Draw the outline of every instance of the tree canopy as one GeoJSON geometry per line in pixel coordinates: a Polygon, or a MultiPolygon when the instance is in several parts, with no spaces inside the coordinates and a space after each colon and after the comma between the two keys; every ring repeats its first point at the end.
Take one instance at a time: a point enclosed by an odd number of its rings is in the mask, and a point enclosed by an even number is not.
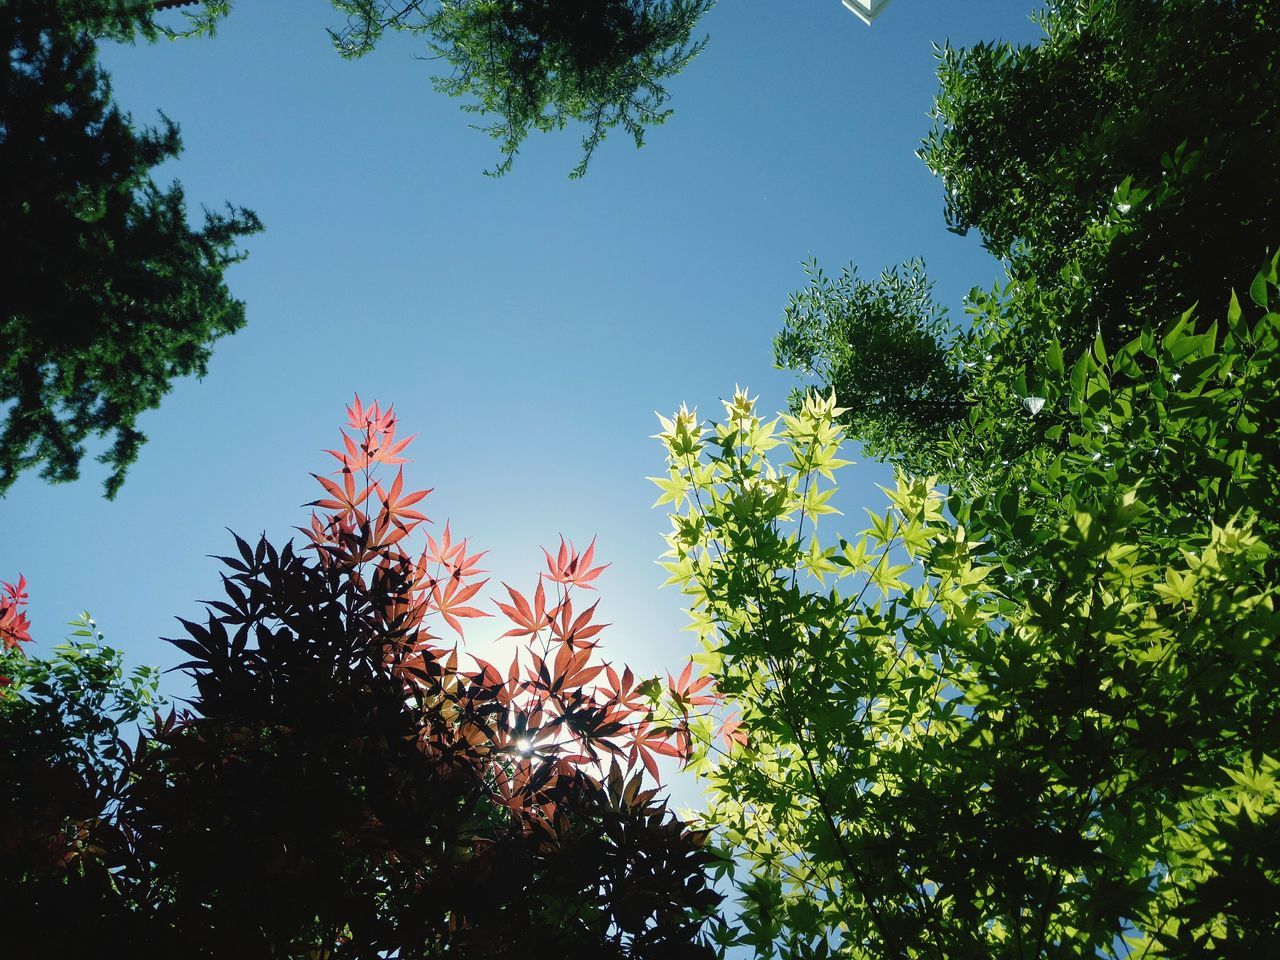
{"type": "Polygon", "coordinates": [[[703,824],[736,852],[741,942],[760,956],[894,958],[1236,957],[1280,950],[1280,753],[1274,696],[1280,677],[1277,653],[1280,331],[1277,209],[1271,191],[1280,133],[1270,88],[1280,23],[1275,6],[1192,0],[1052,3],[1039,45],[941,49],[937,125],[921,154],[944,182],[950,226],[975,230],[1008,268],[1004,284],[969,295],[966,324],[948,323],[918,263],[863,281],[851,268],[833,280],[811,264],[808,287],[792,296],[775,348],[778,361],[816,378],[820,391],[799,394],[790,413],[767,422],[741,392],[714,423],[683,410],[662,422],[668,474],[656,479],[673,512],[666,567],[689,601],[703,675],[738,714],[736,744],[715,744],[707,720],[691,719],[694,767],[706,775],[711,802],[703,824]],[[900,468],[887,508],[859,535],[830,529],[845,433],[900,468]]]}
{"type": "Polygon", "coordinates": [[[1157,325],[1195,305],[1219,311],[1231,289],[1245,289],[1280,237],[1280,211],[1271,186],[1280,170],[1280,121],[1269,78],[1279,69],[1280,13],[1274,5],[1195,0],[1121,0],[1111,3],[1068,0],[1051,4],[1038,18],[1045,35],[1037,45],[990,43],[940,50],[935,125],[920,154],[943,183],[948,224],[960,233],[973,228],[1009,271],[1005,284],[970,296],[964,323],[945,323],[918,280],[919,297],[892,310],[893,321],[868,322],[880,303],[897,295],[892,272],[883,281],[833,289],[815,281],[793,297],[775,348],[776,360],[834,387],[868,449],[920,475],[935,475],[972,491],[975,478],[993,478],[1031,442],[1023,405],[1030,400],[1028,377],[1056,341],[1070,366],[1100,335],[1109,349],[1122,346],[1147,324],[1157,325]],[[879,367],[900,370],[895,388],[876,387],[858,372],[879,367]]]}
{"type": "Polygon", "coordinates": [[[691,719],[694,768],[706,775],[710,800],[703,824],[738,855],[742,942],[762,957],[963,958],[1264,956],[1280,948],[1280,745],[1273,691],[1280,685],[1276,491],[1279,485],[1280,278],[1273,260],[1246,301],[1212,322],[1186,316],[1142,333],[1113,353],[1098,342],[1070,370],[1050,360],[1036,385],[1045,402],[1035,419],[1060,436],[1062,451],[1028,453],[1022,468],[992,479],[988,498],[942,497],[923,480],[901,477],[887,509],[856,537],[829,530],[842,435],[836,401],[811,395],[798,412],[766,423],[744,393],[726,403],[726,418],[705,428],[687,411],[663,421],[669,473],[657,481],[674,510],[666,567],[690,602],[691,627],[701,637],[704,676],[740,715],[741,744],[716,745],[708,719],[691,719]]]}
{"type": "Polygon", "coordinates": [[[1263,260],[1259,252],[1275,247],[1280,208],[1271,187],[1280,171],[1280,113],[1269,80],[1280,66],[1280,12],[1272,5],[1203,0],[1053,0],[1037,18],[1045,36],[1037,45],[985,44],[940,50],[936,125],[920,154],[943,184],[948,226],[960,232],[976,228],[986,248],[1008,263],[1012,279],[1036,283],[1065,317],[1064,334],[1075,344],[1090,341],[1099,328],[1108,342],[1119,344],[1142,325],[1126,318],[1178,313],[1194,304],[1222,303],[1223,290],[1246,288],[1263,260]]]}
{"type": "Polygon", "coordinates": [[[595,606],[580,602],[603,571],[593,551],[563,543],[528,596],[508,586],[509,603],[497,603],[516,641],[511,663],[500,668],[443,642],[436,629],[463,635],[463,622],[489,615],[471,604],[484,583],[479,554],[445,530],[412,556],[404,544],[426,519],[414,508],[429,491],[405,489],[403,471],[383,477],[413,438],[397,439],[394,413],[356,401],[339,451],[337,481],[322,475],[305,551],[239,539],[224,562],[223,597],[174,641],[196,690],[182,709],[148,720],[143,711],[155,705],[153,672],[127,677],[86,618],[75,642],[50,660],[26,659],[25,583],[5,584],[0,600],[1,671],[9,682],[0,692],[0,850],[0,896],[29,919],[5,934],[15,957],[93,954],[103,945],[139,957],[480,957],[703,958],[715,955],[705,925],[719,902],[707,873],[719,857],[659,798],[654,754],[681,756],[688,746],[675,730],[652,722],[658,680],[644,681],[599,659],[595,606]],[[137,746],[126,745],[127,723],[144,720],[137,746]]]}
{"type": "Polygon", "coordinates": [[[223,279],[227,267],[241,258],[235,243],[261,226],[251,211],[231,207],[223,214],[207,212],[199,229],[189,223],[184,195],[178,183],[163,189],[152,180],[151,169],[181,152],[178,128],[164,116],[157,128],[137,129],[112,101],[107,78],[96,63],[95,38],[62,17],[57,6],[34,0],[13,0],[0,18],[0,47],[8,53],[0,70],[0,233],[11,239],[0,267],[0,341],[6,345],[0,363],[0,495],[28,468],[55,482],[75,479],[89,438],[107,438],[111,445],[99,457],[112,471],[105,484],[108,497],[117,492],[144,439],[136,424],[141,413],[157,406],[176,378],[205,373],[213,342],[244,325],[244,305],[232,297],[223,279]]]}
{"type": "MultiPolygon", "coordinates": [[[[529,132],[559,130],[572,122],[584,125],[583,156],[570,175],[583,176],[595,150],[612,129],[619,128],[641,147],[647,128],[663,123],[671,114],[666,83],[684,69],[701,50],[706,40],[693,38],[698,22],[716,0],[440,0],[431,4],[415,0],[330,0],[348,19],[344,29],[330,31],[339,54],[353,58],[369,54],[388,31],[422,36],[430,52],[451,70],[432,79],[437,90],[450,96],[468,98],[462,109],[495,119],[482,129],[499,142],[502,159],[491,172],[499,175],[508,171],[529,132]]],[[[195,31],[209,32],[232,8],[231,0],[207,0],[192,17],[195,31]]]]}

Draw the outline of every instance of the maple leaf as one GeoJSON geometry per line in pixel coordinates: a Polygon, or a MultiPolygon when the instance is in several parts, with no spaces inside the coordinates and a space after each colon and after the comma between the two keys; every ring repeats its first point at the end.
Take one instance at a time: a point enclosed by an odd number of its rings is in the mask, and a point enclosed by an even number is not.
{"type": "Polygon", "coordinates": [[[6,650],[16,649],[20,643],[31,642],[29,621],[20,608],[28,604],[27,581],[21,574],[17,583],[0,582],[3,595],[0,599],[0,640],[6,650]]]}
{"type": "Polygon", "coordinates": [[[394,413],[394,404],[383,413],[380,409],[379,404],[375,401],[371,407],[366,420],[369,430],[380,435],[393,431],[396,420],[394,413]]]}
{"type": "Polygon", "coordinates": [[[370,452],[370,462],[392,465],[402,464],[408,462],[407,458],[399,456],[419,434],[414,434],[407,438],[397,441],[395,436],[397,420],[392,419],[388,427],[379,435],[376,444],[370,452]]]}
{"type": "Polygon", "coordinates": [[[0,582],[0,586],[3,590],[5,605],[26,605],[29,598],[27,580],[21,573],[19,579],[16,584],[7,582],[0,582]]]}
{"type": "Polygon", "coordinates": [[[599,758],[598,747],[615,756],[623,754],[622,749],[609,740],[625,731],[625,723],[619,721],[615,705],[596,703],[595,698],[578,687],[565,690],[559,700],[560,716],[552,723],[557,723],[571,734],[575,749],[584,750],[593,762],[599,758]]]}
{"type": "Polygon", "coordinates": [[[346,452],[326,451],[341,461],[345,468],[362,469],[373,463],[400,464],[407,462],[405,458],[399,456],[415,438],[417,434],[401,440],[395,438],[398,421],[394,414],[394,405],[383,411],[376,400],[366,408],[356,393],[353,404],[347,407],[347,422],[349,427],[364,434],[363,442],[357,447],[353,439],[344,434],[343,438],[346,452]]]}
{"type": "Polygon", "coordinates": [[[670,732],[653,728],[646,722],[641,722],[634,732],[628,762],[628,769],[633,768],[638,759],[656,782],[660,782],[660,775],[656,764],[655,753],[679,758],[687,755],[687,750],[682,752],[680,747],[670,742],[670,732]]]}
{"type": "Polygon", "coordinates": [[[431,488],[412,492],[401,496],[403,489],[403,467],[398,471],[389,491],[383,491],[380,483],[375,483],[374,487],[383,506],[380,517],[384,517],[390,522],[403,529],[408,521],[415,525],[429,519],[418,511],[408,509],[421,501],[431,493],[431,488]]]}
{"type": "Polygon", "coordinates": [[[364,450],[356,444],[354,440],[344,432],[341,435],[344,446],[344,452],[330,449],[324,451],[337,459],[342,466],[340,470],[334,472],[349,472],[364,469],[369,463],[368,457],[364,450]]]}
{"type": "Polygon", "coordinates": [[[364,503],[372,491],[369,486],[358,491],[353,472],[344,472],[342,486],[326,477],[315,474],[311,474],[330,495],[330,498],[313,501],[307,505],[354,515],[363,519],[363,515],[359,510],[359,506],[364,503]]]}
{"type": "Polygon", "coordinates": [[[354,403],[347,407],[348,424],[352,429],[380,432],[385,429],[389,420],[394,420],[393,407],[388,409],[387,413],[382,412],[380,405],[376,400],[367,407],[363,405],[357,392],[354,396],[354,403]]]}
{"type": "Polygon", "coordinates": [[[540,578],[534,594],[532,606],[525,597],[509,585],[503,583],[511,598],[513,604],[505,604],[500,601],[493,600],[500,610],[516,627],[505,632],[499,639],[510,637],[536,637],[539,631],[551,623],[557,608],[553,609],[549,615],[546,609],[546,598],[544,588],[540,578]]]}
{"type": "Polygon", "coordinates": [[[549,572],[545,575],[554,582],[595,590],[590,584],[610,563],[592,569],[596,537],[581,555],[576,551],[571,541],[567,544],[562,535],[557,556],[554,560],[547,549],[543,548],[549,572]]]}
{"type": "Polygon", "coordinates": [[[468,555],[465,550],[469,540],[465,539],[457,543],[452,542],[450,524],[447,520],[444,531],[439,544],[428,532],[427,537],[428,544],[423,554],[423,561],[436,563],[446,568],[452,577],[459,578],[475,575],[485,572],[476,568],[476,564],[488,551],[468,555]]]}
{"type": "Polygon", "coordinates": [[[550,690],[554,693],[568,687],[582,687],[604,671],[604,665],[587,666],[592,653],[591,647],[574,648],[571,643],[564,643],[558,652],[551,670],[550,690]]]}
{"type": "Polygon", "coordinates": [[[607,684],[601,686],[601,690],[613,701],[631,711],[636,711],[644,708],[643,700],[639,697],[639,690],[635,683],[636,679],[630,667],[625,667],[621,679],[612,665],[606,665],[607,684]]]}
{"type": "Polygon", "coordinates": [[[473,678],[479,685],[491,689],[505,686],[502,675],[493,664],[478,657],[472,657],[478,669],[473,678]]]}
{"type": "Polygon", "coordinates": [[[718,735],[724,742],[727,750],[731,752],[734,744],[745,747],[748,742],[747,733],[741,729],[742,723],[736,714],[724,720],[718,735]]]}
{"type": "Polygon", "coordinates": [[[355,429],[364,429],[367,424],[365,411],[362,404],[358,392],[354,396],[354,403],[346,408],[348,425],[355,429]]]}
{"type": "Polygon", "coordinates": [[[437,584],[431,590],[431,601],[435,608],[460,637],[465,634],[458,618],[473,618],[488,617],[492,615],[477,608],[464,605],[489,581],[467,584],[459,580],[453,579],[437,584]]]}
{"type": "Polygon", "coordinates": [[[712,677],[705,676],[692,681],[693,664],[691,660],[685,667],[677,681],[668,674],[668,691],[679,706],[686,709],[692,706],[719,704],[720,700],[712,688],[707,694],[699,693],[712,687],[712,677]]]}
{"type": "MultiPolygon", "coordinates": [[[[571,600],[567,599],[552,613],[551,630],[554,637],[572,647],[576,644],[582,644],[602,631],[608,624],[588,625],[599,601],[581,613],[575,621],[573,617],[573,609],[571,600]]],[[[588,645],[594,647],[596,643],[588,645]]]]}

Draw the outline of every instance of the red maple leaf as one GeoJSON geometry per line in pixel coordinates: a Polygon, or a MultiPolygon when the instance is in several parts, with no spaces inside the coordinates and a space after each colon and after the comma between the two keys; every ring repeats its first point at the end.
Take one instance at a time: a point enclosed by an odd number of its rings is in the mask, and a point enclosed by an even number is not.
{"type": "Polygon", "coordinates": [[[724,721],[718,734],[723,740],[727,749],[731,751],[734,744],[745,747],[749,741],[746,732],[741,729],[741,720],[735,715],[724,721]]]}
{"type": "Polygon", "coordinates": [[[503,584],[510,596],[513,604],[505,604],[496,600],[494,602],[502,612],[516,627],[504,633],[499,639],[510,637],[536,637],[540,630],[550,624],[558,608],[554,608],[549,615],[546,609],[546,600],[544,588],[540,578],[534,596],[532,606],[524,596],[507,584],[503,584]]]}
{"type": "Polygon", "coordinates": [[[545,575],[554,582],[595,590],[590,584],[609,564],[591,569],[591,564],[594,558],[595,540],[594,536],[589,548],[580,555],[569,541],[567,545],[562,535],[557,557],[553,559],[548,551],[543,548],[549,572],[545,575]]]}
{"type": "MultiPolygon", "coordinates": [[[[567,598],[551,615],[551,631],[553,636],[572,647],[576,644],[584,644],[610,624],[588,625],[599,602],[588,608],[574,620],[572,602],[567,598]]],[[[595,647],[593,643],[588,646],[595,647]]]]}
{"type": "Polygon", "coordinates": [[[606,676],[609,683],[601,685],[601,690],[614,702],[630,711],[636,711],[644,708],[644,702],[639,696],[634,674],[629,667],[625,667],[620,679],[613,666],[606,666],[606,676]]]}
{"type": "Polygon", "coordinates": [[[403,467],[397,473],[389,491],[384,492],[379,482],[374,484],[374,488],[383,504],[382,515],[398,527],[404,528],[407,523],[417,524],[429,520],[425,515],[409,508],[420,502],[431,493],[431,489],[420,490],[403,495],[403,467]]]}
{"type": "Polygon", "coordinates": [[[431,599],[434,609],[440,613],[451,628],[461,636],[465,634],[458,618],[473,618],[488,617],[493,615],[474,607],[464,605],[489,581],[467,584],[460,580],[451,579],[442,583],[438,583],[432,588],[431,599]]]}
{"type": "Polygon", "coordinates": [[[691,706],[714,705],[721,701],[712,688],[712,677],[706,676],[691,680],[693,664],[691,660],[683,670],[678,680],[674,679],[668,673],[668,692],[681,708],[686,709],[691,706]],[[708,694],[700,692],[704,690],[709,690],[708,694]]]}
{"type": "Polygon", "coordinates": [[[342,487],[326,477],[315,474],[311,474],[324,488],[330,494],[330,498],[313,501],[307,505],[354,515],[363,518],[363,514],[359,510],[359,506],[365,502],[372,491],[372,487],[357,488],[354,473],[346,471],[342,473],[343,481],[342,487]]]}
{"type": "Polygon", "coordinates": [[[570,643],[564,643],[558,652],[551,668],[550,691],[556,693],[565,688],[581,688],[605,670],[603,664],[588,666],[593,651],[590,647],[574,648],[570,643]]]}
{"type": "Polygon", "coordinates": [[[21,609],[28,604],[27,581],[21,574],[17,583],[0,582],[0,640],[6,650],[16,649],[20,643],[30,642],[29,621],[21,609]]]}
{"type": "Polygon", "coordinates": [[[643,721],[634,731],[628,763],[628,769],[633,768],[638,759],[654,779],[660,782],[660,777],[654,754],[659,754],[675,757],[687,756],[688,751],[672,743],[670,730],[651,728],[649,723],[643,721]]]}
{"type": "Polygon", "coordinates": [[[447,521],[439,544],[428,532],[427,537],[427,547],[423,553],[423,560],[441,565],[447,569],[451,577],[460,578],[479,574],[486,571],[475,568],[479,561],[489,551],[482,551],[476,554],[468,555],[465,550],[470,540],[464,539],[456,543],[452,542],[450,525],[447,521]]]}

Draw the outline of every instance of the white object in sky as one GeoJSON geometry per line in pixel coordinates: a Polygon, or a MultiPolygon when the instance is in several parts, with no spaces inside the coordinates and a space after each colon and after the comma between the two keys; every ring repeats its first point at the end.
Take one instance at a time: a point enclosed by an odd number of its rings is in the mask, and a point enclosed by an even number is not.
{"type": "Polygon", "coordinates": [[[885,8],[891,0],[842,0],[844,6],[856,15],[867,25],[871,25],[873,21],[885,8]]]}

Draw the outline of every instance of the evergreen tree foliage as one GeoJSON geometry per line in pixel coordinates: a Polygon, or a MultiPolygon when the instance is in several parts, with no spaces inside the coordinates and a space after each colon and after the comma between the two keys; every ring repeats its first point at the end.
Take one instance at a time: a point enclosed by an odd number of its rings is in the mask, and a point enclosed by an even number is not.
{"type": "MultiPolygon", "coordinates": [[[[618,127],[640,147],[648,128],[663,123],[671,114],[666,83],[689,64],[706,42],[693,38],[696,25],[717,0],[364,0],[330,0],[348,19],[345,29],[330,32],[341,56],[355,58],[371,52],[388,30],[423,37],[432,55],[450,68],[432,79],[436,89],[450,96],[468,98],[462,109],[496,119],[481,128],[499,142],[502,159],[491,173],[501,175],[509,171],[521,145],[530,132],[558,130],[573,122],[584,125],[583,156],[570,175],[578,178],[586,172],[593,153],[609,132],[618,127]]],[[[211,32],[231,10],[232,0],[208,0],[191,16],[194,32],[211,32]]]]}
{"type": "Polygon", "coordinates": [[[977,229],[986,248],[1008,263],[1012,280],[1036,282],[1065,317],[1063,336],[1074,344],[1088,343],[1098,331],[1117,347],[1142,325],[1131,317],[1171,316],[1196,303],[1221,304],[1224,290],[1246,288],[1261,264],[1258,252],[1273,247],[1280,229],[1280,204],[1273,187],[1280,174],[1280,111],[1270,80],[1280,68],[1280,10],[1273,4],[1244,4],[1221,0],[1054,0],[1038,18],[1045,39],[1033,46],[984,42],[968,49],[942,48],[935,125],[920,154],[945,188],[947,223],[956,232],[977,229]]]}
{"type": "Polygon", "coordinates": [[[8,53],[0,70],[0,232],[9,240],[0,269],[0,411],[0,495],[24,469],[36,468],[51,482],[75,479],[89,437],[109,438],[111,446],[99,457],[112,471],[105,484],[108,497],[115,496],[144,439],[136,424],[141,413],[158,405],[176,377],[205,373],[213,342],[243,326],[244,306],[230,295],[223,278],[227,267],[241,258],[235,242],[261,227],[253,213],[239,208],[207,214],[200,229],[190,225],[181,186],[157,187],[149,171],[182,149],[177,127],[164,117],[158,128],[138,130],[112,102],[107,78],[96,63],[95,41],[88,28],[123,34],[134,27],[125,19],[67,19],[59,7],[34,0],[13,0],[0,15],[0,47],[8,53]]]}
{"type": "MultiPolygon", "coordinates": [[[[809,286],[792,295],[786,309],[784,328],[775,339],[775,362],[780,366],[796,369],[835,389],[838,396],[858,399],[845,413],[847,424],[869,455],[925,456],[936,433],[967,413],[967,376],[946,357],[955,337],[944,310],[933,300],[923,261],[913,261],[901,269],[890,269],[872,282],[859,278],[854,268],[846,268],[833,281],[812,261],[806,264],[809,286]]],[[[796,389],[791,400],[798,409],[803,402],[804,392],[796,389]]]]}

